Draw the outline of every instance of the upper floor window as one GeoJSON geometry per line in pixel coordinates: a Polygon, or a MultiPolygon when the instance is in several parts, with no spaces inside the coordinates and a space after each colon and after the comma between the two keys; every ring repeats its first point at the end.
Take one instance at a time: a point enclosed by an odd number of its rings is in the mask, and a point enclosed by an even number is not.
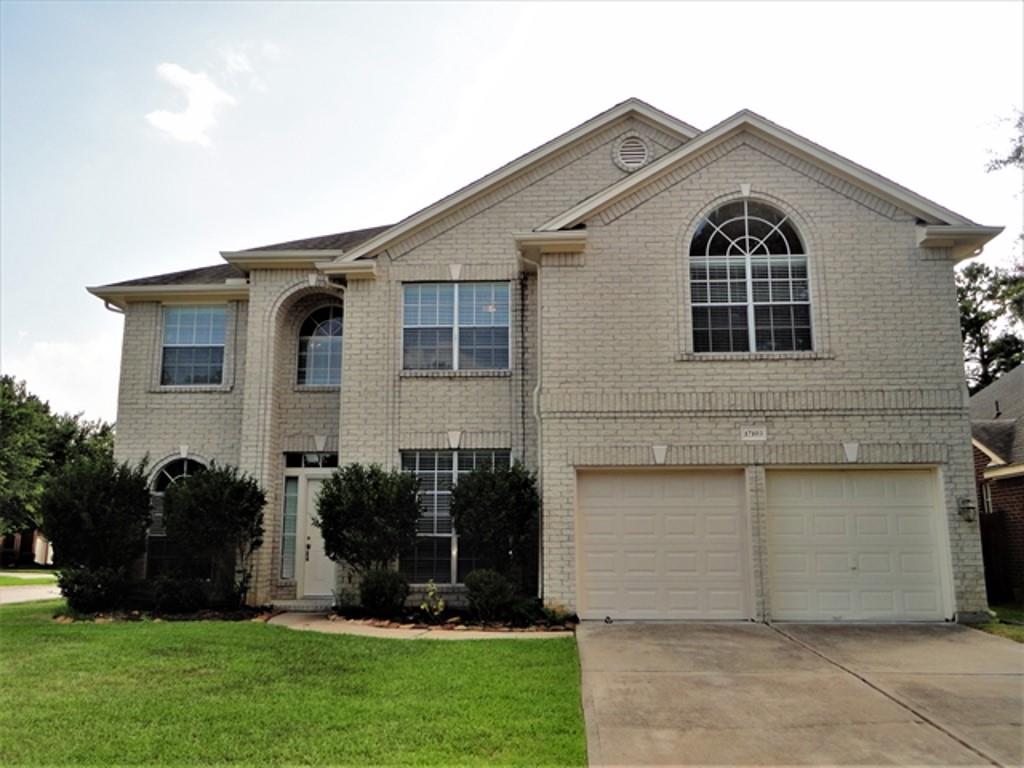
{"type": "Polygon", "coordinates": [[[301,385],[322,385],[339,386],[341,379],[342,345],[342,308],[338,306],[328,306],[319,309],[310,314],[301,326],[300,333],[298,355],[297,382],[301,385]]]}
{"type": "Polygon", "coordinates": [[[226,307],[213,305],[194,306],[165,306],[161,378],[161,385],[221,385],[223,378],[226,313],[226,307]]]}
{"type": "Polygon", "coordinates": [[[700,223],[690,245],[689,271],[694,352],[763,352],[812,350],[811,315],[807,259],[801,238],[787,216],[771,206],[755,201],[743,200],[720,206],[700,223]]]}
{"type": "Polygon", "coordinates": [[[404,369],[435,370],[503,370],[509,368],[509,321],[510,315],[509,286],[508,282],[418,283],[404,285],[403,316],[403,365],[404,369]]]}

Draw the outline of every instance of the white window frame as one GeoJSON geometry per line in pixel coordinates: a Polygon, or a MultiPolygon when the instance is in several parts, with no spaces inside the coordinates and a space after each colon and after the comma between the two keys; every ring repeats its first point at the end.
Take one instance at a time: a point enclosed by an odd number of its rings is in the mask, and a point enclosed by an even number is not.
{"type": "Polygon", "coordinates": [[[440,373],[468,370],[474,372],[499,371],[510,371],[513,357],[513,344],[512,331],[513,321],[512,286],[510,281],[496,280],[486,280],[482,281],[411,281],[402,283],[402,308],[400,350],[402,371],[430,371],[440,373]],[[453,323],[451,327],[452,333],[452,369],[410,368],[406,366],[404,341],[407,330],[427,327],[442,328],[446,326],[407,326],[405,315],[405,291],[408,286],[419,285],[448,285],[453,285],[453,323]],[[508,292],[508,324],[485,326],[468,324],[462,327],[459,320],[460,295],[462,286],[479,284],[505,285],[508,292]],[[500,367],[461,369],[460,364],[460,327],[471,328],[505,328],[508,333],[507,354],[505,365],[500,367]]]}
{"type": "MultiPolygon", "coordinates": [[[[491,452],[492,454],[501,453],[508,454],[508,460],[510,467],[513,461],[510,449],[498,448],[484,448],[480,449],[413,449],[400,451],[404,454],[452,454],[451,487],[448,491],[430,492],[435,496],[444,494],[450,498],[453,488],[457,485],[460,473],[459,468],[459,453],[491,452]]],[[[452,520],[450,532],[446,534],[430,533],[421,534],[417,531],[417,538],[431,538],[450,539],[450,580],[438,586],[455,586],[462,583],[458,581],[459,537],[452,520]]],[[[443,474],[435,470],[436,475],[443,474]]],[[[418,477],[416,472],[411,473],[418,477]]],[[[468,474],[467,471],[460,474],[468,474]]]]}
{"type": "MultiPolygon", "coordinates": [[[[695,256],[690,253],[691,244],[698,232],[692,233],[687,243],[686,275],[688,289],[689,346],[696,355],[784,355],[812,353],[816,350],[814,307],[811,273],[811,262],[805,237],[800,232],[791,216],[773,204],[756,200],[760,204],[774,209],[782,216],[762,242],[788,221],[793,228],[805,253],[787,253],[751,254],[749,247],[742,253],[719,256],[695,256]],[[789,306],[799,305],[807,307],[810,338],[810,345],[808,349],[777,350],[757,348],[757,330],[756,307],[789,306]],[[696,348],[693,308],[713,308],[728,309],[742,307],[746,309],[748,350],[703,350],[698,352],[696,348]],[[710,284],[708,280],[708,301],[699,302],[694,300],[691,267],[696,260],[705,260],[714,258],[744,260],[746,302],[711,302],[710,284]],[[790,259],[794,257],[803,258],[805,266],[807,298],[803,300],[792,299],[776,301],[772,298],[770,285],[772,280],[769,266],[769,300],[756,302],[754,294],[753,260],[780,258],[790,259]]],[[[717,205],[700,218],[701,223],[705,222],[724,237],[731,239],[721,228],[710,221],[710,216],[720,209],[737,201],[733,200],[717,205]]],[[[745,235],[749,239],[749,221],[751,216],[747,207],[749,200],[743,198],[745,235]]],[[[790,261],[788,282],[792,291],[792,265],[790,261]]],[[[735,282],[728,275],[725,283],[735,282]]]]}
{"type": "Polygon", "coordinates": [[[157,386],[162,390],[219,389],[228,387],[228,339],[232,332],[232,320],[229,304],[200,304],[162,304],[160,314],[160,351],[157,368],[157,386]],[[165,350],[175,348],[218,348],[222,349],[220,381],[214,382],[181,384],[177,383],[164,383],[164,358],[165,350]],[[202,343],[183,344],[179,343],[168,344],[166,340],[168,312],[172,310],[195,309],[207,309],[209,308],[221,310],[224,315],[224,338],[220,344],[202,343]]]}
{"type": "Polygon", "coordinates": [[[992,514],[993,510],[991,494],[991,482],[983,482],[981,486],[982,506],[982,514],[992,514]]]}

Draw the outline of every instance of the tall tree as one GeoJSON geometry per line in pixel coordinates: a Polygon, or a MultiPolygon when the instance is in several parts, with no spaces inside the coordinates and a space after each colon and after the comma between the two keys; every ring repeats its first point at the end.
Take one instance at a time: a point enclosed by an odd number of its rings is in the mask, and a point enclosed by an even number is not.
{"type": "Polygon", "coordinates": [[[973,393],[983,388],[1024,361],[1024,340],[1020,333],[1021,323],[1012,310],[1015,293],[1024,281],[1024,273],[1021,269],[1007,270],[991,267],[979,262],[973,262],[964,267],[956,276],[957,293],[960,309],[960,324],[964,348],[965,368],[969,389],[973,393]]]}
{"type": "Polygon", "coordinates": [[[39,504],[48,481],[70,462],[79,457],[99,458],[113,456],[113,425],[100,421],[88,421],[81,415],[53,414],[47,404],[28,391],[24,382],[7,375],[0,377],[0,534],[20,531],[39,526],[39,504]]]}

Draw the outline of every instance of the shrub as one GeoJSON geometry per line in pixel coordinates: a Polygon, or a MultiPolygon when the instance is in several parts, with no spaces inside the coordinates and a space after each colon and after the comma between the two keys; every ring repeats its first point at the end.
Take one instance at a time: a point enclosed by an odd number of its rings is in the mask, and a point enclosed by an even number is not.
{"type": "Polygon", "coordinates": [[[507,468],[479,468],[459,480],[451,495],[451,512],[454,525],[459,534],[460,545],[489,567],[514,581],[524,593],[532,593],[536,575],[535,570],[540,499],[534,475],[518,462],[507,468]]]}
{"type": "Polygon", "coordinates": [[[206,586],[203,580],[191,577],[181,577],[170,575],[163,575],[154,580],[154,593],[153,602],[155,611],[166,613],[193,613],[207,607],[207,599],[206,586]]]}
{"type": "Polygon", "coordinates": [[[67,602],[69,608],[76,613],[88,614],[114,610],[123,606],[128,593],[128,581],[125,570],[99,566],[98,567],[70,566],[62,569],[59,574],[58,585],[67,602]]]}
{"type": "Polygon", "coordinates": [[[256,480],[241,472],[235,467],[212,464],[205,471],[181,478],[168,487],[164,497],[163,517],[168,539],[176,546],[210,562],[211,597],[216,602],[244,604],[252,572],[252,555],[263,543],[263,510],[267,498],[256,480]]]}
{"type": "Polygon", "coordinates": [[[467,575],[464,582],[467,589],[471,612],[482,621],[494,621],[506,618],[510,612],[517,599],[516,591],[512,583],[500,573],[487,569],[477,569],[467,575]]]}
{"type": "Polygon", "coordinates": [[[322,485],[314,522],[322,531],[326,555],[336,562],[346,562],[358,571],[365,572],[374,569],[386,569],[398,556],[400,552],[411,547],[415,541],[417,520],[420,515],[417,480],[412,475],[394,470],[386,471],[378,465],[351,464],[336,470],[322,485]]]}
{"type": "Polygon", "coordinates": [[[424,598],[419,607],[422,615],[428,623],[438,623],[443,615],[446,608],[446,601],[441,597],[437,586],[432,578],[427,582],[424,598]]]}
{"type": "Polygon", "coordinates": [[[109,455],[82,457],[69,463],[48,485],[41,502],[42,532],[53,544],[55,564],[58,568],[126,569],[145,552],[146,532],[150,522],[150,498],[144,461],[132,466],[126,463],[118,464],[109,455]]]}
{"type": "Polygon", "coordinates": [[[393,618],[401,613],[409,593],[409,586],[405,577],[397,571],[380,569],[373,569],[365,572],[362,577],[359,588],[360,598],[363,609],[371,616],[379,618],[393,618]]]}

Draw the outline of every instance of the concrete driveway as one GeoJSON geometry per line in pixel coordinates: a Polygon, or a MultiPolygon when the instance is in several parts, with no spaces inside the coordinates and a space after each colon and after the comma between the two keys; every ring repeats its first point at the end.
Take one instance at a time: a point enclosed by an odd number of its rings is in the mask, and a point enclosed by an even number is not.
{"type": "Polygon", "coordinates": [[[1024,760],[1024,646],[956,625],[863,626],[657,623],[582,624],[577,634],[582,667],[584,708],[591,765],[671,765],[694,764],[737,765],[1021,765],[1024,760]]]}

